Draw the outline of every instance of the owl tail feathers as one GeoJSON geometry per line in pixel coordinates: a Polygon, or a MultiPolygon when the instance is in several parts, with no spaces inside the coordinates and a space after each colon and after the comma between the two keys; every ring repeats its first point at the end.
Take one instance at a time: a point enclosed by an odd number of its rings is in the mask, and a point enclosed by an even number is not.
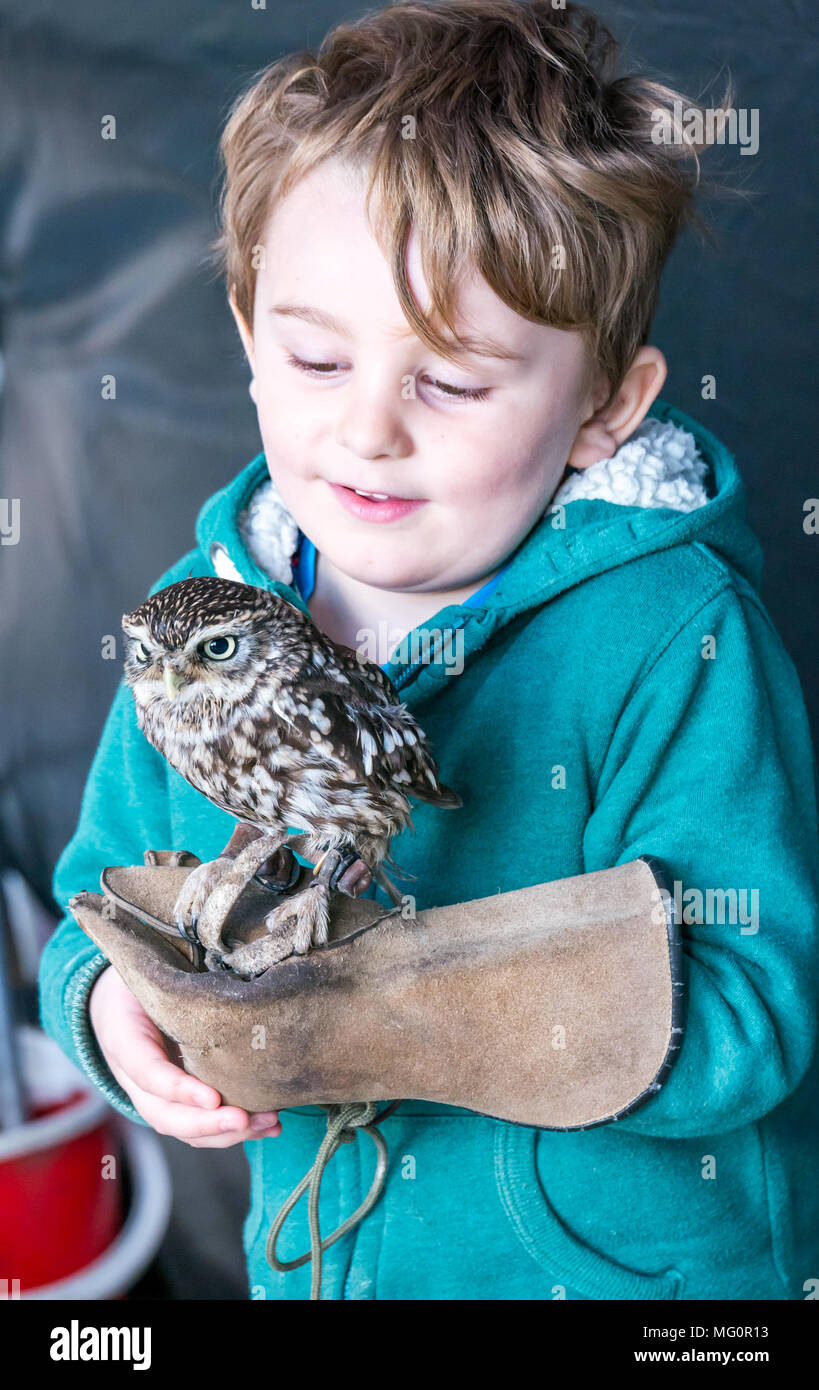
{"type": "Polygon", "coordinates": [[[414,783],[404,788],[407,795],[423,802],[431,803],[440,809],[457,809],[463,806],[462,799],[458,793],[442,784],[438,784],[436,788],[418,783],[414,783]]]}
{"type": "MultiPolygon", "coordinates": [[[[376,867],[381,870],[384,865],[388,865],[395,875],[400,878],[405,878],[416,882],[417,876],[408,871],[403,869],[394,859],[388,851],[376,867]]],[[[414,834],[414,826],[412,830],[414,834]]]]}
{"type": "MultiPolygon", "coordinates": [[[[403,903],[403,895],[386,873],[380,864],[378,867],[373,870],[373,877],[390,899],[394,906],[401,906],[403,903]]],[[[405,875],[410,878],[414,878],[417,876],[411,875],[405,875]]]]}
{"type": "Polygon", "coordinates": [[[388,865],[397,878],[417,882],[417,875],[405,870],[387,853],[371,872],[374,879],[389,897],[394,905],[399,906],[403,904],[403,895],[386,871],[384,866],[388,865]]]}

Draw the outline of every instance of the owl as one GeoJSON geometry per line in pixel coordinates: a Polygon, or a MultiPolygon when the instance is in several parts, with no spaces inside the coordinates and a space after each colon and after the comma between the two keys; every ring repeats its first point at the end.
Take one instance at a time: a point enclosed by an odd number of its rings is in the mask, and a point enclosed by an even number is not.
{"type": "MultiPolygon", "coordinates": [[[[197,919],[240,850],[259,835],[272,854],[284,850],[289,827],[303,829],[305,857],[320,867],[325,855],[333,853],[336,869],[352,866],[353,893],[376,877],[395,902],[401,899],[383,869],[393,836],[412,826],[410,797],[449,810],[463,805],[460,796],[442,783],[427,739],[383,669],[323,634],[306,614],[275,592],[217,577],[198,577],[178,582],[158,592],[121,620],[125,641],[125,678],[134,696],[138,725],[149,741],[192,786],[240,823],[221,856],[191,872],[173,911],[178,926],[195,940],[197,919]]],[[[266,916],[265,925],[277,945],[254,955],[255,974],[282,956],[280,939],[284,929],[292,933],[289,949],[300,954],[327,941],[330,895],[338,881],[322,874],[266,916]]],[[[208,968],[239,968],[220,941],[204,941],[208,968]]]]}

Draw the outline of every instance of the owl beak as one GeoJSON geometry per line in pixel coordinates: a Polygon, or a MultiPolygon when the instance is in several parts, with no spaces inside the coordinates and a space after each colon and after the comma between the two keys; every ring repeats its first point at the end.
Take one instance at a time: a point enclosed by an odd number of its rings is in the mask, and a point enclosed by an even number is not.
{"type": "Polygon", "coordinates": [[[180,687],[187,683],[186,677],[166,666],[163,671],[164,683],[167,694],[170,699],[174,699],[180,687]]]}

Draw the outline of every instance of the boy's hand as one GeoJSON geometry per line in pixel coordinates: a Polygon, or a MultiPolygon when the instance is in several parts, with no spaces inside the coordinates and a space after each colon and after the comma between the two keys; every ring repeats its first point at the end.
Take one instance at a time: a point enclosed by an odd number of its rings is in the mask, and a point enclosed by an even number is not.
{"type": "Polygon", "coordinates": [[[279,1135],[282,1127],[276,1112],[252,1116],[239,1107],[222,1105],[219,1092],[191,1076],[169,1060],[161,1034],[116,970],[109,965],[94,982],[89,1001],[89,1017],[101,1050],[115,1078],[128,1095],[137,1111],[157,1132],[174,1137],[194,1147],[224,1148],[246,1140],[279,1135]],[[252,1121],[264,1121],[258,1127],[252,1121]]]}

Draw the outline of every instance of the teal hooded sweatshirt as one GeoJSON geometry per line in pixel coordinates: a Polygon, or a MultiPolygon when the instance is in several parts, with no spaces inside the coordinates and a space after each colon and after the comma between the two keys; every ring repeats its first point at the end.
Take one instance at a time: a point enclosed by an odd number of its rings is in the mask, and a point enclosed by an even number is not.
{"type": "MultiPolygon", "coordinates": [[[[444,782],[462,793],[464,808],[444,814],[425,804],[412,811],[416,830],[393,841],[394,859],[413,875],[418,909],[465,901],[655,856],[681,891],[734,890],[759,906],[751,921],[710,920],[687,905],[682,928],[687,1017],[682,1047],[664,1085],[619,1120],[579,1130],[547,1130],[504,1122],[464,1109],[410,1099],[382,1123],[391,1158],[384,1191],[368,1216],[324,1254],[324,1299],[798,1300],[807,1297],[819,1276],[819,1184],[816,1180],[819,1080],[815,1056],[819,935],[819,852],[815,763],[799,678],[760,599],[761,552],[746,520],[744,488],[732,456],[706,429],[660,401],[650,414],[690,432],[707,467],[708,502],[689,512],[581,496],[536,522],[483,602],[445,607],[423,626],[463,629],[463,668],[393,657],[384,668],[432,741],[444,782]]],[[[235,824],[168,766],[137,730],[131,693],[123,683],[116,696],[88,780],[77,830],[55,872],[55,896],[63,906],[78,890],[95,890],[104,865],[141,863],[145,848],[191,849],[203,859],[217,855],[235,824]]],[[[243,1229],[251,1299],[308,1298],[310,1266],[277,1274],[264,1258],[268,1226],[313,1161],[326,1125],[320,1107],[282,1109],[282,1136],[247,1142],[251,1201],[243,1229]]],[[[123,1115],[144,1123],[107,1067],[88,1021],[87,996],[107,960],[67,914],[41,955],[40,1002],[42,1026],[123,1115]]],[[[237,523],[250,498],[268,476],[262,453],[199,514],[196,547],[153,586],[214,572],[213,556],[221,550],[243,578],[305,606],[296,591],[258,567],[237,523]]],[[[323,1177],[321,1231],[329,1233],[363,1201],[373,1176],[374,1149],[366,1135],[340,1148],[323,1177]]],[[[282,1229],[277,1254],[286,1261],[310,1248],[304,1199],[282,1229]]]]}

